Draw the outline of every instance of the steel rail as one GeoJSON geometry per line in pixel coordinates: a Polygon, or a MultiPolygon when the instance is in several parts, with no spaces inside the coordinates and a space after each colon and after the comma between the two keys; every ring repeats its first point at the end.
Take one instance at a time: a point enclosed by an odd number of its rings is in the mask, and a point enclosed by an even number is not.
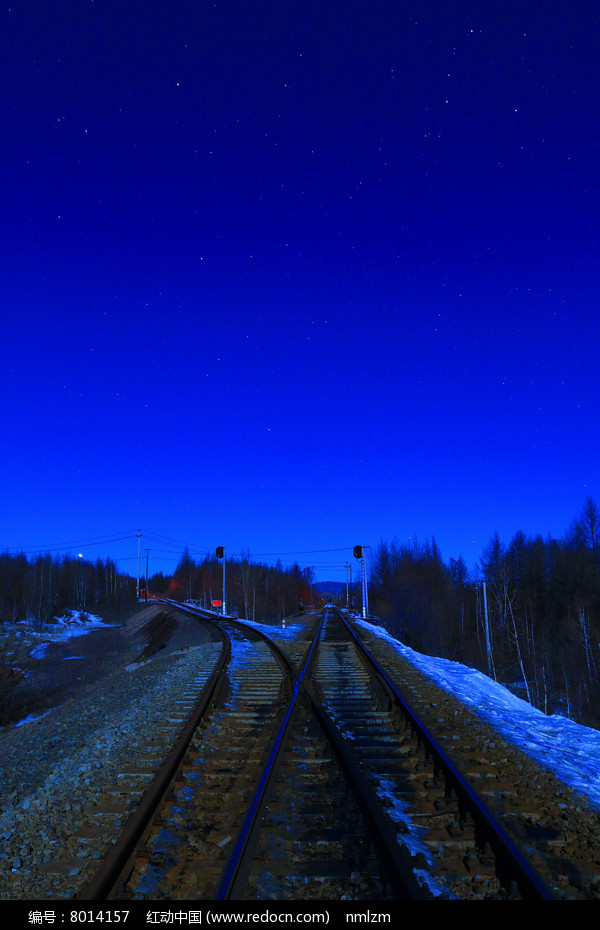
{"type": "MultiPolygon", "coordinates": [[[[393,831],[381,809],[379,801],[342,740],[337,729],[305,680],[309,674],[316,659],[317,647],[326,616],[325,609],[302,671],[297,673],[279,646],[265,632],[255,630],[280,654],[296,679],[293,695],[272,751],[263,771],[260,782],[221,879],[216,895],[217,900],[233,899],[240,894],[246,875],[248,855],[258,841],[261,817],[267,803],[287,734],[301,695],[306,696],[315,715],[327,737],[360,805],[361,810],[371,827],[372,836],[387,867],[388,877],[399,900],[422,900],[430,897],[419,884],[403,850],[399,846],[393,831]]],[[[248,627],[243,621],[235,620],[239,624],[248,627]]]]}
{"type": "MultiPolygon", "coordinates": [[[[286,737],[297,710],[299,696],[304,693],[301,682],[307,667],[312,663],[314,648],[324,621],[322,617],[314,642],[311,646],[305,668],[299,675],[282,648],[262,631],[254,631],[264,637],[295,680],[292,696],[287,706],[284,717],[268,759],[263,769],[259,783],[249,806],[248,811],[220,880],[215,896],[215,900],[229,900],[238,897],[247,877],[246,863],[258,840],[259,825],[269,797],[286,737]]],[[[233,621],[246,628],[255,629],[239,621],[233,621]]]]}
{"type": "Polygon", "coordinates": [[[258,785],[248,809],[244,822],[234,844],[233,850],[223,871],[215,895],[215,900],[229,900],[238,898],[247,878],[246,867],[250,852],[257,842],[262,814],[266,806],[283,746],[290,726],[295,715],[300,688],[295,682],[293,694],[287,706],[284,718],[268,759],[265,765],[258,785]]]}
{"type": "Polygon", "coordinates": [[[222,652],[214,671],[205,686],[199,701],[159,770],[126,824],[124,829],[90,880],[76,896],[76,900],[108,900],[114,895],[119,881],[133,855],[140,840],[149,827],[183,761],[186,752],[194,734],[204,714],[217,697],[231,656],[231,642],[218,625],[209,620],[218,630],[223,642],[222,652]]]}
{"type": "Polygon", "coordinates": [[[373,656],[337,608],[332,607],[336,612],[362,652],[375,669],[376,673],[392,699],[401,709],[428,753],[432,757],[437,768],[442,770],[446,779],[452,786],[463,805],[469,812],[478,826],[482,829],[502,868],[506,869],[514,878],[523,897],[527,899],[548,900],[556,900],[555,896],[517,847],[504,828],[473,789],[411,706],[401,694],[373,656]]]}

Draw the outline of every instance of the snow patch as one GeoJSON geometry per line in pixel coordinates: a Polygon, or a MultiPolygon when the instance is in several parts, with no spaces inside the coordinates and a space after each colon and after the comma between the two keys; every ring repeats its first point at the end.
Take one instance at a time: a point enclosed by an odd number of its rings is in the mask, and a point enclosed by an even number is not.
{"type": "Polygon", "coordinates": [[[600,810],[600,731],[576,723],[558,714],[548,715],[510,692],[507,688],[478,671],[454,661],[421,654],[400,643],[384,630],[364,620],[359,620],[360,624],[370,633],[387,641],[398,653],[409,661],[440,687],[453,695],[494,728],[506,739],[577,792],[586,796],[593,807],[600,810]]]}

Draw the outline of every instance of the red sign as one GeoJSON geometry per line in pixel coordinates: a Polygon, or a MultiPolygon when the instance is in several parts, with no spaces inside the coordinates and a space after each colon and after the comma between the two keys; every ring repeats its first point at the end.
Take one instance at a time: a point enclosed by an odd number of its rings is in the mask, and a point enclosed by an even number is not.
{"type": "Polygon", "coordinates": [[[222,606],[222,601],[220,600],[213,600],[212,602],[212,606],[214,607],[218,607],[222,606]]]}

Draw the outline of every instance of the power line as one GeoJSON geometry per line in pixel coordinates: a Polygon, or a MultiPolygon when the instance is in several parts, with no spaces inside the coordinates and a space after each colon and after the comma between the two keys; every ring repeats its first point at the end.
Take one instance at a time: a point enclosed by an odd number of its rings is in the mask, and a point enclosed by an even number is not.
{"type": "Polygon", "coordinates": [[[347,547],[332,549],[310,550],[302,550],[278,553],[256,553],[256,555],[263,556],[290,555],[318,554],[334,552],[346,552],[353,547],[351,546],[345,546],[347,547]]]}
{"type": "MultiPolygon", "coordinates": [[[[320,554],[340,552],[346,552],[353,547],[349,545],[344,547],[310,550],[298,550],[278,552],[262,552],[250,553],[253,558],[261,557],[270,557],[274,558],[284,556],[320,554]]],[[[213,547],[210,545],[193,543],[156,533],[152,531],[144,531],[144,536],[169,541],[182,545],[191,550],[196,549],[202,551],[211,551],[213,547]]],[[[239,557],[244,557],[244,553],[238,553],[239,557]]]]}
{"type": "MultiPolygon", "coordinates": [[[[153,547],[154,557],[166,562],[179,562],[182,555],[178,547],[183,547],[193,556],[209,557],[214,547],[204,544],[193,543],[151,531],[146,531],[138,529],[86,537],[42,545],[29,545],[22,547],[13,547],[3,550],[8,554],[43,554],[53,552],[68,551],[72,546],[79,549],[108,546],[113,543],[125,542],[138,538],[138,548],[140,535],[149,541],[162,543],[164,548],[153,547]]],[[[348,553],[350,546],[345,547],[275,552],[243,552],[230,553],[230,558],[250,561],[256,563],[261,563],[269,567],[275,567],[278,561],[283,567],[288,568],[298,564],[297,560],[292,562],[289,557],[315,556],[339,553],[348,553]]],[[[320,572],[342,572],[345,568],[340,562],[327,560],[314,562],[307,567],[320,572]]],[[[132,561],[137,557],[132,555],[119,557],[119,561],[132,561]]]]}
{"type": "Polygon", "coordinates": [[[135,534],[125,535],[112,534],[108,536],[90,537],[78,540],[71,540],[67,542],[38,545],[31,545],[24,547],[11,547],[4,550],[7,553],[43,553],[68,549],[72,547],[85,548],[117,542],[124,541],[135,538],[135,534]]]}

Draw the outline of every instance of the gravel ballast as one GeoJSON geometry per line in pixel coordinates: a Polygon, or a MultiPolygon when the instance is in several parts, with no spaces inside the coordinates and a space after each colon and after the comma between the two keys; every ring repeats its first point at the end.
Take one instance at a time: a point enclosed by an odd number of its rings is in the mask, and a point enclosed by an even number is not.
{"type": "MultiPolygon", "coordinates": [[[[146,640],[142,662],[131,661],[145,628],[142,612],[123,625],[123,660],[112,662],[113,670],[92,684],[67,697],[65,703],[23,726],[4,729],[0,735],[0,896],[5,900],[67,899],[75,897],[95,870],[102,856],[118,836],[130,813],[127,807],[110,817],[93,817],[93,811],[104,812],[114,800],[109,800],[124,767],[148,757],[149,745],[157,767],[170,750],[177,730],[164,729],[164,721],[183,692],[200,676],[207,679],[218,661],[222,644],[208,635],[203,626],[178,614],[179,623],[168,631],[168,643],[154,639],[150,649],[146,640]]],[[[77,649],[87,648],[79,642],[77,649]]]]}

